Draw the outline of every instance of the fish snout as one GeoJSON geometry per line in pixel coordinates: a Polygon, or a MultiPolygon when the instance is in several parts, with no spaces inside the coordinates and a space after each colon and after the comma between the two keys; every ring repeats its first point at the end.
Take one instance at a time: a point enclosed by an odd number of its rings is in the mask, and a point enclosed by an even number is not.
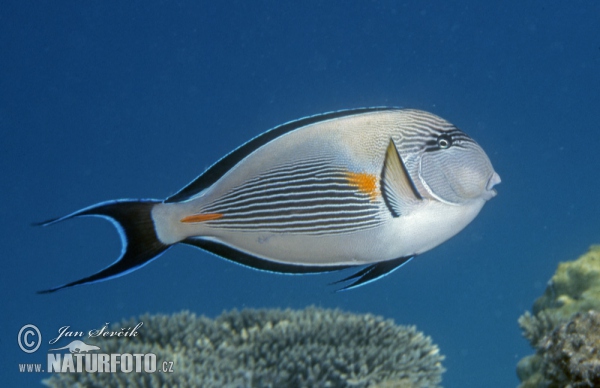
{"type": "Polygon", "coordinates": [[[496,196],[497,194],[496,190],[494,190],[494,186],[495,186],[500,183],[501,183],[501,179],[499,175],[495,172],[494,171],[492,175],[490,178],[487,183],[486,188],[487,194],[488,192],[488,197],[485,199],[490,199],[496,196]]]}

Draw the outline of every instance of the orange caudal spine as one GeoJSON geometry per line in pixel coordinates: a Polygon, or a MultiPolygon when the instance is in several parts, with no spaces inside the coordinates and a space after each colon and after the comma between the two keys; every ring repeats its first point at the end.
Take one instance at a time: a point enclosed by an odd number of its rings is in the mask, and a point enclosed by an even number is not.
{"type": "Polygon", "coordinates": [[[207,214],[196,214],[188,216],[185,217],[180,220],[180,222],[185,223],[196,223],[208,221],[215,220],[219,219],[223,217],[223,213],[209,213],[207,214]]]}

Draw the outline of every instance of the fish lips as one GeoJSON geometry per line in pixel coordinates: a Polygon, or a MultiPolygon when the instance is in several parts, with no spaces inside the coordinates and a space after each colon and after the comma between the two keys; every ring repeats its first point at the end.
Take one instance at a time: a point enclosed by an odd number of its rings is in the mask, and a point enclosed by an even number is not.
{"type": "Polygon", "coordinates": [[[494,171],[492,175],[489,179],[486,186],[486,192],[485,199],[488,200],[496,196],[497,192],[494,188],[494,186],[500,183],[501,183],[501,179],[499,175],[495,172],[494,171]]]}

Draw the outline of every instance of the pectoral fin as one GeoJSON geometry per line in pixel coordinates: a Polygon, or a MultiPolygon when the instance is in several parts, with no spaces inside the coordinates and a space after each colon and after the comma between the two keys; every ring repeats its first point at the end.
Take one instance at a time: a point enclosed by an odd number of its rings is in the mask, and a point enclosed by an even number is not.
{"type": "Polygon", "coordinates": [[[417,202],[423,199],[417,190],[395,145],[391,138],[386,151],[383,168],[381,174],[381,192],[385,202],[389,210],[394,217],[398,217],[403,214],[406,215],[417,202]]]}

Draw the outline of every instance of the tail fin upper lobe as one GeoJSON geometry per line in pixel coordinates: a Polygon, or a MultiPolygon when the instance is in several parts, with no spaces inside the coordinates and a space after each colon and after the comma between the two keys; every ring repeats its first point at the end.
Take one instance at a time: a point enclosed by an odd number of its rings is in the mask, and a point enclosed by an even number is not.
{"type": "Polygon", "coordinates": [[[75,217],[86,216],[96,216],[109,219],[118,229],[122,242],[122,249],[120,257],[111,265],[91,276],[56,287],[41,291],[37,293],[50,293],[65,288],[82,284],[99,282],[124,275],[137,269],[154,259],[171,246],[161,243],[156,234],[151,212],[154,205],[163,201],[153,200],[114,200],[100,203],[59,218],[36,224],[42,226],[46,226],[75,217]]]}

